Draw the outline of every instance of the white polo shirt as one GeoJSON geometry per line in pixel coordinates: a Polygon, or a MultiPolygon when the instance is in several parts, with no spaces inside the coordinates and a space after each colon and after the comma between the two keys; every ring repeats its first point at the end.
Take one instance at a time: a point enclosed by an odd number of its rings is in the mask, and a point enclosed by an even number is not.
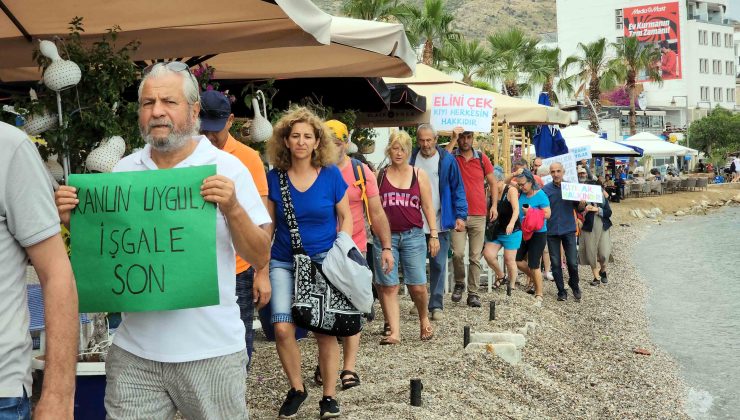
{"type": "MultiPolygon", "coordinates": [[[[220,304],[206,307],[165,311],[126,313],[115,335],[114,344],[129,352],[146,359],[161,362],[181,362],[198,360],[231,354],[245,349],[245,330],[236,301],[235,286],[235,251],[224,215],[217,208],[216,243],[220,304]]],[[[177,168],[216,164],[218,174],[228,177],[234,182],[238,201],[255,224],[260,225],[272,222],[248,170],[237,158],[214,147],[205,136],[199,136],[197,146],[191,155],[178,164],[177,168]]],[[[143,150],[126,157],[116,165],[113,172],[156,170],[158,166],[151,160],[151,147],[147,144],[143,150]]]]}

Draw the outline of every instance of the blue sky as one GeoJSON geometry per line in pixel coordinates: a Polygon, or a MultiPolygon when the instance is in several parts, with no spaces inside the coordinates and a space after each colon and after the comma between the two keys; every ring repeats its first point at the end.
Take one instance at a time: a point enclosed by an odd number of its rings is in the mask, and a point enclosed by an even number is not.
{"type": "Polygon", "coordinates": [[[736,20],[740,20],[740,0],[729,0],[728,5],[727,14],[732,18],[736,20]]]}

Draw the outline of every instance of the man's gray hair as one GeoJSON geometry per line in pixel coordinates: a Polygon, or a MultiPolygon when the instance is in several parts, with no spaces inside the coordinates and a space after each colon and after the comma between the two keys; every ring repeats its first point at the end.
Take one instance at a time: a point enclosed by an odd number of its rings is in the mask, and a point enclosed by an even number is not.
{"type": "Polygon", "coordinates": [[[179,71],[170,69],[170,68],[163,64],[153,66],[150,72],[143,77],[138,88],[138,97],[141,101],[141,96],[145,82],[148,80],[165,76],[169,74],[178,74],[182,77],[183,83],[183,93],[189,105],[191,106],[200,101],[200,97],[199,88],[195,79],[189,71],[179,71]]]}
{"type": "Polygon", "coordinates": [[[419,131],[423,129],[425,129],[430,130],[434,138],[437,138],[437,134],[436,131],[432,125],[428,123],[423,123],[418,126],[416,131],[418,132],[419,131]]]}
{"type": "Polygon", "coordinates": [[[525,168],[527,168],[529,167],[528,163],[524,158],[520,158],[514,162],[514,166],[521,166],[525,168]]]}

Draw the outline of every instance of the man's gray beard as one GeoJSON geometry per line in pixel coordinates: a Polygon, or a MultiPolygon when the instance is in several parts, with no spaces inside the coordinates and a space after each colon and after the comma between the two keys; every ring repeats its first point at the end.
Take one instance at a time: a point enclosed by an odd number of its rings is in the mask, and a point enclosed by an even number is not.
{"type": "Polygon", "coordinates": [[[147,129],[144,127],[140,127],[140,131],[143,139],[154,149],[160,152],[169,152],[178,150],[186,145],[187,141],[196,136],[197,132],[193,123],[186,125],[183,130],[178,130],[172,126],[170,134],[165,137],[155,137],[147,133],[147,129]]]}

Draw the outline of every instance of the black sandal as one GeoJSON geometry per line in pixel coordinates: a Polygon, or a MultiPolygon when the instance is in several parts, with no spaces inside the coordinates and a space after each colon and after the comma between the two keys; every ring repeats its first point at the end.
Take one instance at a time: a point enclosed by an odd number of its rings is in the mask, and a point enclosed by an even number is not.
{"type": "Polygon", "coordinates": [[[361,383],[360,379],[357,373],[352,371],[346,370],[342,370],[340,374],[341,385],[343,390],[346,390],[360,385],[361,383]]]}
{"type": "Polygon", "coordinates": [[[321,375],[320,367],[318,364],[317,366],[314,373],[314,378],[313,378],[316,385],[321,386],[323,385],[323,381],[321,375]]]}
{"type": "Polygon", "coordinates": [[[387,337],[391,335],[391,328],[389,323],[384,323],[384,325],[383,336],[387,337]]]}
{"type": "Polygon", "coordinates": [[[499,289],[505,282],[507,280],[505,276],[501,278],[496,278],[493,285],[493,289],[499,289]]]}

